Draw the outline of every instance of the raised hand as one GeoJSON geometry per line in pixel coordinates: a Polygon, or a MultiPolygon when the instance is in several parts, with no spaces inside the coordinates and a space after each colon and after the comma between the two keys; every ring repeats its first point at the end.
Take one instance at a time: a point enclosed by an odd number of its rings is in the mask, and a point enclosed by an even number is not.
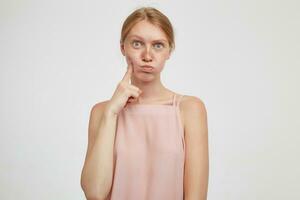
{"type": "Polygon", "coordinates": [[[113,114],[118,114],[128,103],[132,103],[133,102],[138,101],[138,97],[139,97],[142,91],[137,87],[131,84],[131,78],[133,71],[133,64],[131,60],[129,59],[127,70],[121,81],[118,84],[116,89],[113,94],[113,95],[109,101],[109,102],[106,109],[113,114]]]}

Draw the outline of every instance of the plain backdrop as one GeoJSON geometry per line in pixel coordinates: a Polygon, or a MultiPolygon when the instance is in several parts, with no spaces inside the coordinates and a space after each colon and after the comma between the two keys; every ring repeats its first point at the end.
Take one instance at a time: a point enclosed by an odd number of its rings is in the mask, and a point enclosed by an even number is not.
{"type": "Polygon", "coordinates": [[[196,96],[205,103],[208,115],[210,168],[208,200],[300,200],[299,184],[300,174],[299,148],[300,136],[299,78],[300,72],[300,26],[299,1],[294,0],[278,1],[264,0],[224,1],[220,0],[202,1],[126,1],[32,0],[1,0],[0,9],[0,122],[0,199],[11,200],[81,200],[86,199],[80,185],[80,177],[87,146],[87,131],[90,109],[96,103],[110,98],[126,70],[126,62],[120,51],[119,44],[122,23],[133,10],[142,6],[153,6],[168,16],[174,27],[176,46],[175,52],[167,62],[162,73],[162,82],[167,88],[182,94],[196,96]]]}

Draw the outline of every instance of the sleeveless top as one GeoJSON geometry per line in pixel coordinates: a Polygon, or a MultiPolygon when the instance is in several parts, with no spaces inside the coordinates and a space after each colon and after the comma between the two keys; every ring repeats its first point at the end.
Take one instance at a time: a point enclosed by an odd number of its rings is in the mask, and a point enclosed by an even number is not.
{"type": "Polygon", "coordinates": [[[125,108],[118,114],[114,150],[114,161],[115,161],[112,185],[107,200],[183,200],[184,190],[183,186],[184,176],[185,145],[184,134],[184,129],[180,119],[179,105],[181,98],[185,95],[181,95],[176,101],[176,94],[174,94],[170,105],[170,100],[164,104],[138,104],[140,103],[127,104],[125,108]]]}

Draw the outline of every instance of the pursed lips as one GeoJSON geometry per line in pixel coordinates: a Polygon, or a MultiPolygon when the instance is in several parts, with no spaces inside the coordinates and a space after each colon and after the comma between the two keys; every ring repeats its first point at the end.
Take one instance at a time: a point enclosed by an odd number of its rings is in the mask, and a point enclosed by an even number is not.
{"type": "Polygon", "coordinates": [[[143,65],[145,66],[141,66],[142,70],[142,71],[149,72],[153,71],[154,68],[153,67],[148,65],[143,65]]]}

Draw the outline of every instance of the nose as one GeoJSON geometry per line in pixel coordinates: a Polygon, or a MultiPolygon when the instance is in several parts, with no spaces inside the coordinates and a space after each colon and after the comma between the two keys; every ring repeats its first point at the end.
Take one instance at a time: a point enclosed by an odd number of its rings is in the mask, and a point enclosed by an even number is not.
{"type": "Polygon", "coordinates": [[[152,60],[152,55],[150,51],[150,50],[149,46],[148,49],[147,47],[143,53],[143,61],[147,62],[151,62],[152,60]]]}

